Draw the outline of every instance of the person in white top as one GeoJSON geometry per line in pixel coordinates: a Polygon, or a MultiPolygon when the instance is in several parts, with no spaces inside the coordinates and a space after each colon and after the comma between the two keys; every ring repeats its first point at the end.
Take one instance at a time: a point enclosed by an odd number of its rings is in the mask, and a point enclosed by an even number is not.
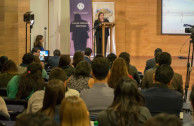
{"type": "MultiPolygon", "coordinates": [[[[66,87],[65,97],[71,96],[75,96],[79,97],[80,93],[79,95],[79,92],[73,89],[71,89],[67,87],[66,86],[67,75],[66,74],[64,70],[60,68],[56,67],[52,69],[49,76],[49,81],[54,79],[58,79],[63,81],[64,82],[64,86],[66,87]]],[[[43,90],[39,91],[38,91],[34,93],[33,93],[28,102],[27,113],[34,113],[38,111],[42,108],[43,104],[43,102],[45,91],[43,90]]]]}
{"type": "Polygon", "coordinates": [[[5,102],[3,98],[0,96],[0,113],[2,113],[8,116],[9,118],[9,115],[7,107],[5,102]]]}

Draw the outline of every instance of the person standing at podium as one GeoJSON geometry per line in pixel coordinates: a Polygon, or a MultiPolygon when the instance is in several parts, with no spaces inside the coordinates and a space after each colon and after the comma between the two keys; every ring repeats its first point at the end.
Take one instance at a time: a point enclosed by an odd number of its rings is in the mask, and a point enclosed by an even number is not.
{"type": "MultiPolygon", "coordinates": [[[[96,28],[95,36],[96,34],[96,42],[97,54],[102,54],[102,29],[100,25],[101,23],[105,22],[109,22],[109,20],[105,18],[104,19],[104,14],[105,13],[101,12],[98,14],[98,18],[99,19],[95,20],[94,25],[95,30],[96,28]]],[[[106,55],[107,40],[108,40],[109,32],[109,28],[105,28],[105,53],[106,55]]]]}

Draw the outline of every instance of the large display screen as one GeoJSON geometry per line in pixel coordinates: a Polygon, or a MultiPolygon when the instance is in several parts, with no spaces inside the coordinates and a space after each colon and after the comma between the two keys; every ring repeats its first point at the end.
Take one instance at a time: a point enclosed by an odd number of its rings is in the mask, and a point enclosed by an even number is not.
{"type": "Polygon", "coordinates": [[[194,0],[162,0],[162,34],[186,34],[184,24],[194,25],[194,0]]]}

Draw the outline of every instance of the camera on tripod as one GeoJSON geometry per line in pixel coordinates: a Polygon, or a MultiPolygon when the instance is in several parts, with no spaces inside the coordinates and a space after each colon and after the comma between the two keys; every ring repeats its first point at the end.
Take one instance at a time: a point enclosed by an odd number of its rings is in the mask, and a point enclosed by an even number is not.
{"type": "Polygon", "coordinates": [[[32,23],[30,22],[34,21],[34,14],[31,14],[31,12],[26,12],[24,15],[24,22],[28,23],[32,23]]]}
{"type": "Polygon", "coordinates": [[[185,28],[185,33],[189,33],[194,34],[194,25],[186,24],[184,24],[184,27],[191,27],[189,28],[185,28]]]}

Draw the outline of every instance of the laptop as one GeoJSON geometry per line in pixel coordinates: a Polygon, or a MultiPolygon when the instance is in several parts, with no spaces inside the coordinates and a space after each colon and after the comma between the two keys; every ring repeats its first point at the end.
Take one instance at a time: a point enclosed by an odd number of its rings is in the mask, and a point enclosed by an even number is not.
{"type": "Polygon", "coordinates": [[[43,63],[48,56],[49,58],[49,50],[43,50],[45,51],[40,51],[40,57],[39,57],[42,62],[43,60],[43,63]]]}

